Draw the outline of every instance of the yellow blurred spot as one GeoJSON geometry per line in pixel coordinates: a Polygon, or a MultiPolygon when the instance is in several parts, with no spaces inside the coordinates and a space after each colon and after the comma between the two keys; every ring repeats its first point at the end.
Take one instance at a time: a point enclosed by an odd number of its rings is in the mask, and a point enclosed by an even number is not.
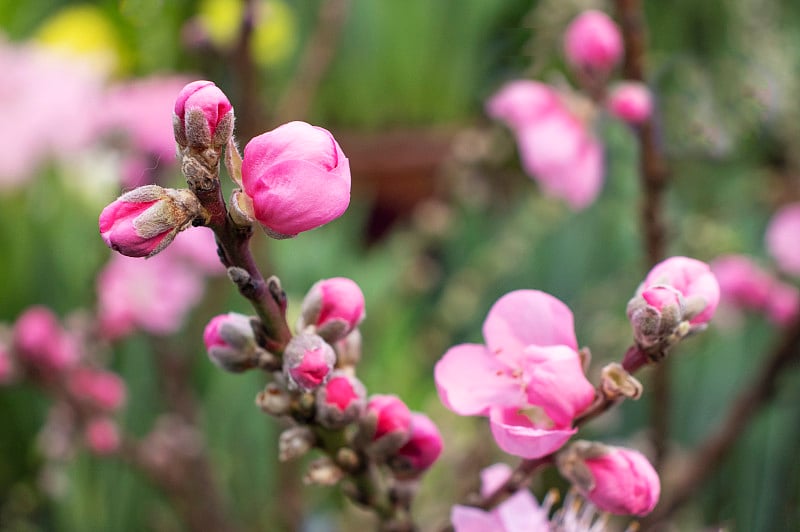
{"type": "Polygon", "coordinates": [[[254,31],[251,46],[251,51],[256,63],[263,66],[269,66],[278,64],[288,57],[294,48],[297,36],[296,20],[293,12],[283,0],[263,0],[260,5],[258,23],[254,31]]]}
{"type": "Polygon", "coordinates": [[[89,5],[76,5],[63,8],[45,21],[39,28],[34,36],[34,40],[43,46],[88,58],[100,67],[105,68],[112,72],[121,73],[125,64],[123,48],[115,28],[112,23],[99,8],[89,5]]]}
{"type": "Polygon", "coordinates": [[[244,7],[241,0],[203,0],[199,6],[197,16],[212,43],[220,48],[229,48],[234,44],[240,28],[244,7]]]}

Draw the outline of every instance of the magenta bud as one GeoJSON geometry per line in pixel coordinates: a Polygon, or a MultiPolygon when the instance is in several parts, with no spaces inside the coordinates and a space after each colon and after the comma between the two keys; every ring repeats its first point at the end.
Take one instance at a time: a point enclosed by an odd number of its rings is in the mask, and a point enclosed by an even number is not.
{"type": "Polygon", "coordinates": [[[103,417],[90,420],[86,426],[84,435],[86,444],[90,451],[98,455],[108,455],[112,454],[118,450],[121,444],[121,437],[116,423],[112,420],[108,418],[103,417]]]}
{"type": "Polygon", "coordinates": [[[576,68],[599,71],[607,73],[619,62],[623,53],[623,42],[619,28],[609,16],[599,11],[589,10],[580,14],[569,24],[564,37],[564,44],[567,61],[576,68]]]}
{"type": "Polygon", "coordinates": [[[233,112],[231,104],[223,92],[210,81],[199,80],[188,84],[181,90],[176,99],[174,109],[174,127],[176,142],[182,147],[190,146],[200,148],[212,147],[218,149],[222,148],[227,142],[233,132],[233,112]]]}
{"type": "Polygon", "coordinates": [[[653,107],[652,94],[645,84],[638,82],[620,82],[613,86],[607,100],[606,105],[610,113],[621,120],[630,124],[641,124],[651,117],[653,107]]]}
{"type": "Polygon", "coordinates": [[[34,306],[26,310],[17,320],[13,329],[13,346],[20,360],[32,366],[41,371],[50,372],[57,372],[62,371],[76,364],[80,357],[80,349],[76,340],[62,328],[53,312],[42,306],[34,306]]]}
{"type": "Polygon", "coordinates": [[[236,313],[229,313],[216,316],[211,319],[205,328],[203,337],[209,359],[220,368],[232,372],[240,372],[259,366],[262,350],[258,349],[250,317],[236,313]]]}
{"type": "Polygon", "coordinates": [[[332,347],[316,334],[302,333],[292,338],[283,354],[283,369],[291,388],[295,388],[305,392],[313,391],[326,382],[330,376],[336,361],[336,356],[332,347]]]}
{"type": "Polygon", "coordinates": [[[179,232],[190,226],[193,221],[201,215],[202,207],[192,192],[188,190],[165,189],[156,185],[146,185],[124,194],[103,209],[99,218],[99,229],[104,242],[111,248],[124,255],[134,257],[150,257],[158,253],[168,246],[179,232]]]}
{"type": "Polygon", "coordinates": [[[373,430],[371,439],[376,442],[385,439],[396,440],[397,449],[408,440],[411,424],[411,412],[401,399],[393,395],[373,395],[367,403],[366,414],[367,421],[373,430]]]}
{"type": "Polygon", "coordinates": [[[586,441],[576,441],[558,455],[557,464],[561,474],[571,481],[583,495],[600,509],[611,513],[644,516],[651,512],[657,504],[660,494],[660,481],[658,475],[648,460],[638,451],[586,441]]]}
{"type": "Polygon", "coordinates": [[[398,476],[407,478],[414,477],[428,469],[440,456],[443,446],[443,439],[437,427],[426,415],[416,412],[411,414],[411,425],[409,439],[397,452],[390,462],[392,468],[398,476]]]}
{"type": "Polygon", "coordinates": [[[341,339],[348,335],[365,317],[365,303],[363,294],[359,286],[353,281],[347,278],[339,277],[319,281],[314,284],[304,299],[298,326],[299,331],[313,325],[315,332],[327,341],[332,343],[341,339]]]}
{"type": "Polygon", "coordinates": [[[336,429],[341,428],[359,419],[364,410],[366,402],[366,390],[363,384],[354,376],[342,371],[334,371],[327,382],[317,390],[316,409],[316,419],[323,426],[330,429],[336,429]]]}
{"type": "Polygon", "coordinates": [[[246,145],[241,168],[244,192],[252,199],[254,216],[271,236],[278,238],[291,237],[325,224],[340,216],[349,205],[351,176],[348,160],[332,135],[325,129],[298,121],[288,123],[254,138],[246,145]]]}
{"type": "Polygon", "coordinates": [[[124,405],[126,398],[126,387],[124,381],[116,374],[108,371],[85,368],[78,368],[69,375],[67,382],[67,388],[73,397],[98,409],[110,412],[116,411],[124,405]]]}

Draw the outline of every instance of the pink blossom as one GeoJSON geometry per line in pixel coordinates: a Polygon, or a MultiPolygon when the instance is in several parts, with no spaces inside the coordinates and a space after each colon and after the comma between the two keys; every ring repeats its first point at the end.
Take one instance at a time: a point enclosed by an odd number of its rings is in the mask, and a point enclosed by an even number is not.
{"type": "MultiPolygon", "coordinates": [[[[451,522],[456,532],[546,532],[551,529],[547,509],[541,507],[527,488],[518,491],[508,499],[489,512],[469,506],[455,505],[451,512],[451,522]]],[[[481,493],[485,498],[492,493],[504,483],[512,475],[512,470],[508,465],[499,463],[484,469],[481,474],[481,493]]]]}
{"type": "MultiPolygon", "coordinates": [[[[211,81],[199,80],[187,84],[179,93],[175,101],[174,112],[176,118],[175,125],[176,136],[179,130],[192,145],[205,146],[211,145],[217,129],[225,119],[233,120],[227,116],[232,113],[232,107],[228,99],[222,91],[211,81]],[[192,117],[192,113],[198,113],[197,123],[192,117]],[[199,131],[200,127],[205,131],[199,131]]],[[[182,143],[178,136],[178,143],[182,143]]],[[[232,128],[232,120],[229,127],[232,128]]]]}
{"type": "Polygon", "coordinates": [[[667,259],[656,265],[648,274],[641,288],[642,292],[657,285],[669,286],[679,291],[688,304],[696,303],[701,310],[688,321],[691,325],[699,325],[708,323],[711,319],[719,302],[720,290],[718,282],[707,263],[691,258],[676,256],[667,259]]]}
{"type": "Polygon", "coordinates": [[[332,347],[316,334],[302,333],[292,338],[285,349],[283,356],[283,371],[289,380],[290,385],[303,391],[313,391],[326,382],[329,378],[336,360],[336,356],[332,347]]]}
{"type": "Polygon", "coordinates": [[[443,448],[443,442],[442,437],[437,427],[426,415],[416,412],[411,414],[411,423],[409,439],[397,452],[392,463],[392,468],[402,476],[414,477],[428,469],[439,457],[443,448]]]}
{"type": "Polygon", "coordinates": [[[623,43],[621,34],[618,27],[612,19],[604,13],[594,10],[587,10],[576,17],[569,25],[564,36],[564,46],[566,57],[569,63],[578,68],[585,69],[591,69],[603,72],[610,71],[621,59],[623,52],[623,43]]]}
{"type": "Polygon", "coordinates": [[[761,268],[750,258],[742,255],[729,255],[718,258],[711,263],[711,269],[720,286],[721,299],[737,306],[753,309],[761,309],[765,306],[775,280],[772,276],[761,268]]]}
{"type": "Polygon", "coordinates": [[[406,441],[411,427],[411,413],[408,408],[402,400],[396,396],[392,395],[374,395],[369,398],[366,409],[369,414],[376,417],[375,431],[372,439],[376,440],[388,436],[403,435],[403,441],[406,441]]]}
{"type": "Polygon", "coordinates": [[[126,397],[126,387],[124,381],[117,375],[108,371],[85,368],[78,368],[69,375],[67,382],[68,389],[73,396],[99,409],[111,412],[118,410],[124,404],[126,397]]]}
{"type": "Polygon", "coordinates": [[[178,258],[167,248],[166,252],[144,261],[115,254],[99,275],[97,281],[98,303],[98,317],[103,334],[112,339],[121,337],[140,329],[155,335],[169,335],[180,329],[187,314],[200,300],[204,288],[202,276],[178,258]]]}
{"type": "Polygon", "coordinates": [[[44,162],[52,158],[65,159],[86,148],[96,140],[98,132],[98,120],[102,109],[96,104],[101,101],[105,75],[87,62],[28,44],[24,45],[12,44],[0,36],[0,96],[4,104],[4,116],[0,126],[0,144],[14,148],[5,150],[0,162],[0,189],[20,185],[35,174],[44,162]]]}
{"type": "Polygon", "coordinates": [[[567,97],[558,93],[555,89],[541,83],[530,81],[513,81],[504,86],[487,104],[487,111],[492,117],[505,121],[515,132],[524,170],[536,179],[546,194],[563,199],[575,210],[583,209],[592,203],[600,192],[603,183],[604,163],[602,146],[589,130],[586,123],[572,112],[565,103],[567,97]]]}
{"type": "Polygon", "coordinates": [[[773,216],[766,231],[766,242],[767,248],[781,270],[790,275],[800,275],[800,202],[786,205],[773,216]]]}
{"type": "Polygon", "coordinates": [[[107,455],[112,454],[119,449],[121,442],[121,437],[116,423],[111,419],[102,417],[93,419],[88,423],[85,429],[85,440],[88,447],[92,452],[98,455],[107,455]]]}
{"type": "Polygon", "coordinates": [[[319,281],[313,285],[304,299],[301,314],[301,320],[298,328],[302,330],[307,326],[312,325],[316,328],[317,333],[329,341],[336,341],[348,335],[365,317],[365,305],[364,296],[359,286],[353,281],[347,278],[339,277],[319,281]]]}
{"type": "Polygon", "coordinates": [[[23,314],[18,317],[13,330],[13,341],[14,347],[20,359],[43,371],[62,371],[76,364],[81,356],[80,347],[75,337],[63,329],[55,315],[50,309],[42,306],[35,306],[27,309],[23,314]]]}
{"type": "Polygon", "coordinates": [[[333,429],[341,428],[358,419],[366,407],[366,390],[363,384],[352,374],[342,371],[335,371],[327,383],[317,390],[317,407],[316,416],[319,423],[328,428],[333,429]]]}
{"type": "Polygon", "coordinates": [[[226,271],[220,260],[217,250],[217,245],[213,231],[204,227],[190,227],[178,234],[170,245],[169,252],[175,256],[177,260],[185,263],[199,273],[207,275],[222,275],[226,271]]]}
{"type": "Polygon", "coordinates": [[[767,317],[779,326],[787,326],[795,322],[800,311],[800,291],[797,287],[777,281],[773,286],[766,304],[766,311],[767,317]]]}
{"type": "Polygon", "coordinates": [[[657,503],[660,495],[660,481],[657,473],[644,455],[634,450],[609,446],[608,452],[600,456],[584,458],[584,462],[591,474],[594,486],[583,494],[600,509],[617,514],[645,515],[651,512],[657,503]]]}
{"type": "Polygon", "coordinates": [[[349,205],[351,177],[348,160],[331,134],[325,129],[302,122],[290,122],[252,139],[245,148],[242,166],[243,191],[253,200],[254,216],[273,236],[294,236],[301,232],[310,230],[325,224],[340,216],[349,205]]]}
{"type": "Polygon", "coordinates": [[[487,345],[463,344],[451,348],[435,366],[435,379],[441,400],[448,408],[461,415],[489,415],[493,436],[504,451],[526,458],[536,458],[552,453],[563,445],[576,431],[571,425],[574,418],[592,403],[596,392],[584,375],[574,332],[572,313],[561,301],[545,293],[532,290],[519,290],[505,295],[491,308],[483,327],[483,335],[487,345]]]}
{"type": "Polygon", "coordinates": [[[638,82],[620,82],[613,86],[607,100],[606,105],[610,113],[621,120],[633,124],[641,124],[651,116],[653,107],[652,94],[645,84],[638,82]]]}

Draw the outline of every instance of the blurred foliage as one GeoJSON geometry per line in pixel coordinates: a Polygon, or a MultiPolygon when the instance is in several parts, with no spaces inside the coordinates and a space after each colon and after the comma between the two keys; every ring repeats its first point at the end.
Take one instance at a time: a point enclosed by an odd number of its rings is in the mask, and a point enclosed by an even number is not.
{"type": "MultiPolygon", "coordinates": [[[[483,421],[457,418],[439,406],[432,380],[432,365],[454,342],[481,342],[480,327],[488,309],[500,295],[517,288],[538,288],[554,294],[574,309],[579,342],[592,348],[595,375],[603,363],[619,359],[630,338],[624,307],[645,272],[639,229],[636,143],[629,129],[607,120],[597,125],[606,143],[607,183],[598,202],[577,215],[541,195],[519,169],[510,134],[486,125],[481,103],[500,83],[532,67],[546,78],[559,77],[558,43],[546,53],[530,47],[551,33],[556,40],[561,30],[542,21],[565,20],[589,2],[452,0],[351,0],[339,45],[314,101],[311,118],[327,127],[373,131],[441,125],[463,130],[479,125],[492,154],[475,163],[450,153],[436,194],[375,244],[364,242],[371,206],[363,195],[339,221],[290,241],[259,241],[259,256],[283,281],[295,313],[305,290],[317,279],[341,275],[355,279],[366,293],[368,317],[363,326],[366,352],[360,374],[369,390],[400,394],[413,409],[426,409],[445,431],[446,453],[431,474],[417,507],[429,527],[441,522],[451,504],[473,485],[480,467],[502,457],[493,446],[483,421]]],[[[652,51],[650,70],[663,116],[661,135],[670,156],[672,184],[668,198],[670,252],[709,260],[722,253],[745,252],[766,260],[762,237],[769,215],[781,201],[798,198],[800,101],[796,98],[800,67],[800,4],[792,0],[674,1],[668,5],[646,1],[652,51]]],[[[120,463],[81,455],[68,469],[69,489],[51,501],[36,492],[39,459],[33,443],[46,411],[46,400],[24,387],[0,391],[0,456],[0,527],[11,530],[179,530],[180,522],[160,493],[120,463]]],[[[9,324],[28,304],[45,303],[62,315],[94,305],[94,276],[110,254],[97,236],[96,221],[101,205],[64,183],[62,171],[51,166],[29,187],[0,195],[0,319],[9,324]]],[[[191,361],[192,376],[202,400],[202,419],[218,479],[237,520],[249,530],[272,530],[284,487],[276,471],[277,426],[253,407],[253,397],[263,384],[260,375],[228,375],[216,370],[204,356],[199,334],[207,318],[226,309],[247,311],[225,281],[214,284],[176,344],[191,361]]],[[[714,524],[752,532],[800,528],[800,466],[796,460],[800,422],[800,377],[794,371],[781,380],[779,395],[757,418],[720,469],[681,516],[681,531],[714,524]]],[[[190,71],[215,80],[234,97],[242,92],[241,73],[220,54],[186,46],[187,21],[197,14],[214,18],[213,2],[146,0],[101,1],[83,4],[54,0],[0,1],[0,26],[10,40],[45,39],[59,28],[53,20],[79,5],[102,18],[98,38],[116,51],[119,77],[190,71]]],[[[673,428],[677,453],[686,452],[713,428],[738,390],[751,377],[778,333],[759,317],[722,318],[708,333],[685,343],[675,354],[673,428]]],[[[285,51],[257,64],[261,103],[269,111],[293,78],[315,27],[320,0],[285,1],[287,26],[276,26],[266,38],[267,48],[285,46],[285,51]]],[[[130,400],[123,423],[133,434],[144,435],[164,405],[156,384],[159,377],[151,342],[137,335],[117,348],[112,365],[127,379],[130,400]]],[[[588,426],[587,432],[606,441],[644,441],[649,413],[647,395],[588,426]]],[[[344,504],[332,491],[305,489],[308,530],[332,530],[331,505],[344,504]]],[[[224,28],[210,30],[214,39],[229,39],[224,28]]],[[[89,38],[85,20],[72,30],[89,38]]]]}

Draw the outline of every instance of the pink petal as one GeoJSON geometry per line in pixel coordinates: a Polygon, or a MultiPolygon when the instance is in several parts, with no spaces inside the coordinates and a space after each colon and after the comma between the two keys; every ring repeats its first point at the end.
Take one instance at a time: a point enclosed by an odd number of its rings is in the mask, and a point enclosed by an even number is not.
{"type": "Polygon", "coordinates": [[[493,493],[499,488],[511,477],[513,470],[508,464],[502,463],[497,463],[483,469],[480,474],[481,480],[481,494],[483,497],[487,497],[493,493]]]}
{"type": "Polygon", "coordinates": [[[462,344],[453,347],[447,351],[434,368],[434,376],[441,400],[448,408],[461,415],[485,415],[491,407],[499,405],[518,405],[524,403],[524,396],[520,383],[509,375],[510,369],[490,354],[484,346],[475,344],[462,344]]]}
{"type": "Polygon", "coordinates": [[[527,489],[523,488],[517,492],[498,507],[495,512],[502,524],[504,532],[547,532],[550,528],[549,520],[547,512],[541,508],[532,494],[527,489]]]}
{"type": "Polygon", "coordinates": [[[491,308],[483,327],[483,334],[489,350],[495,354],[502,353],[510,357],[519,356],[527,345],[547,346],[562,345],[578,350],[577,341],[575,336],[572,312],[564,303],[552,296],[543,292],[534,290],[517,290],[503,296],[491,308]]]}
{"type": "Polygon", "coordinates": [[[513,410],[504,410],[500,408],[491,409],[490,418],[490,425],[495,441],[502,450],[510,454],[524,458],[530,459],[543,457],[559,449],[576,433],[578,429],[555,429],[551,430],[533,427],[531,423],[513,410]]]}
{"type": "Polygon", "coordinates": [[[547,113],[561,105],[555,91],[549,86],[539,82],[527,80],[515,80],[506,84],[487,102],[486,107],[487,114],[493,118],[506,122],[511,128],[516,129],[526,127],[534,123],[547,113]]]}
{"type": "Polygon", "coordinates": [[[458,505],[454,505],[451,511],[451,522],[454,528],[455,532],[503,532],[502,524],[497,516],[491,513],[473,507],[458,505]]]}
{"type": "Polygon", "coordinates": [[[766,233],[766,243],[768,251],[776,261],[780,269],[791,275],[800,275],[800,203],[793,203],[782,208],[773,216],[766,233]]]}

